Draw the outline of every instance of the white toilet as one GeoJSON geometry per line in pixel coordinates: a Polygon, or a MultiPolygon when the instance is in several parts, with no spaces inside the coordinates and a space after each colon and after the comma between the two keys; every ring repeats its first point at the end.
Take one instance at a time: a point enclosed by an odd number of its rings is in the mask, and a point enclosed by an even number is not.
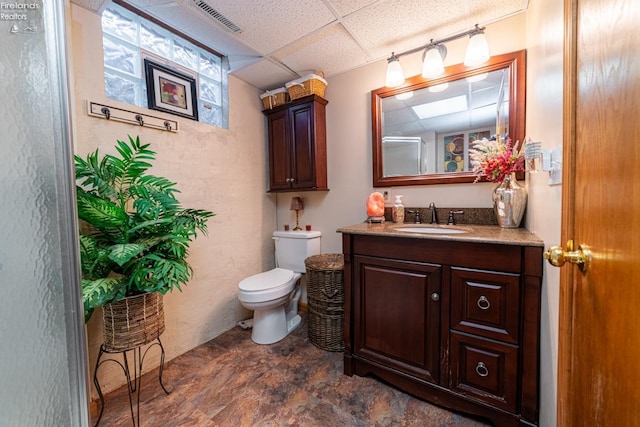
{"type": "Polygon", "coordinates": [[[273,236],[275,243],[276,268],[265,272],[254,275],[240,281],[238,298],[244,307],[254,311],[252,340],[259,344],[271,344],[281,340],[296,328],[301,322],[297,307],[301,292],[299,283],[302,273],[306,272],[304,261],[309,256],[320,254],[320,239],[321,233],[317,231],[274,231],[273,236]]]}

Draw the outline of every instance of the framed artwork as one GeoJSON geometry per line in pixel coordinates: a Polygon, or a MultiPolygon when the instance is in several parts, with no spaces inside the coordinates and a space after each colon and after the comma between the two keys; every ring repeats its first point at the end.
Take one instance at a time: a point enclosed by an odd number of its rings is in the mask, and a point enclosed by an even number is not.
{"type": "Polygon", "coordinates": [[[458,172],[464,170],[464,134],[448,135],[444,137],[444,172],[458,172]]]}
{"type": "Polygon", "coordinates": [[[198,120],[198,115],[196,89],[196,81],[194,77],[186,74],[180,73],[174,70],[153,62],[148,59],[144,59],[148,104],[148,108],[188,118],[194,120],[198,120]]]}

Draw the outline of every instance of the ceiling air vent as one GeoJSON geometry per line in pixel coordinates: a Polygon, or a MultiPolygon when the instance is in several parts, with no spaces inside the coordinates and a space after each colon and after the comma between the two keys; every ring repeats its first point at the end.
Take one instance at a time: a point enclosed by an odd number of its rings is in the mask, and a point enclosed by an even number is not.
{"type": "Polygon", "coordinates": [[[241,27],[239,27],[207,3],[201,0],[193,0],[195,5],[203,11],[208,15],[234,33],[242,33],[241,27]]]}

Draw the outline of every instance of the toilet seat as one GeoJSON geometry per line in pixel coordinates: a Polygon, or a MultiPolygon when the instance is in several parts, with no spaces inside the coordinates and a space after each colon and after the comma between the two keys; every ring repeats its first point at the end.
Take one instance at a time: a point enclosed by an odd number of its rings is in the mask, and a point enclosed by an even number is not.
{"type": "Polygon", "coordinates": [[[275,268],[271,270],[253,275],[239,282],[239,297],[240,301],[249,302],[264,302],[278,298],[291,292],[300,274],[294,272],[283,268],[275,268]]]}

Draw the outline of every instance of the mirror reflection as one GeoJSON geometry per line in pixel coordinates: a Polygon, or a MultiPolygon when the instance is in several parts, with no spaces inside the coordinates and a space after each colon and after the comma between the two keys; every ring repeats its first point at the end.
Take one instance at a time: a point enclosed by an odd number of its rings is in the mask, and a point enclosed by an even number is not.
{"type": "Polygon", "coordinates": [[[372,92],[373,134],[374,186],[406,185],[457,182],[472,182],[474,178],[469,158],[469,149],[475,140],[494,137],[498,134],[522,139],[524,131],[524,82],[517,79],[524,80],[524,63],[517,65],[517,58],[524,62],[524,51],[492,58],[485,66],[470,69],[461,65],[448,67],[446,76],[428,82],[420,77],[415,77],[402,87],[394,89],[384,88],[372,92]],[[523,69],[519,75],[518,68],[523,69]]]}
{"type": "MultiPolygon", "coordinates": [[[[486,73],[385,98],[381,100],[383,131],[382,139],[383,169],[383,176],[389,176],[459,172],[472,170],[469,160],[469,147],[476,139],[489,138],[497,134],[496,119],[500,110],[508,112],[509,92],[509,77],[506,69],[486,73]]],[[[508,113],[503,118],[504,125],[508,125],[508,113]]],[[[501,133],[507,130],[502,128],[501,133]]]]}

